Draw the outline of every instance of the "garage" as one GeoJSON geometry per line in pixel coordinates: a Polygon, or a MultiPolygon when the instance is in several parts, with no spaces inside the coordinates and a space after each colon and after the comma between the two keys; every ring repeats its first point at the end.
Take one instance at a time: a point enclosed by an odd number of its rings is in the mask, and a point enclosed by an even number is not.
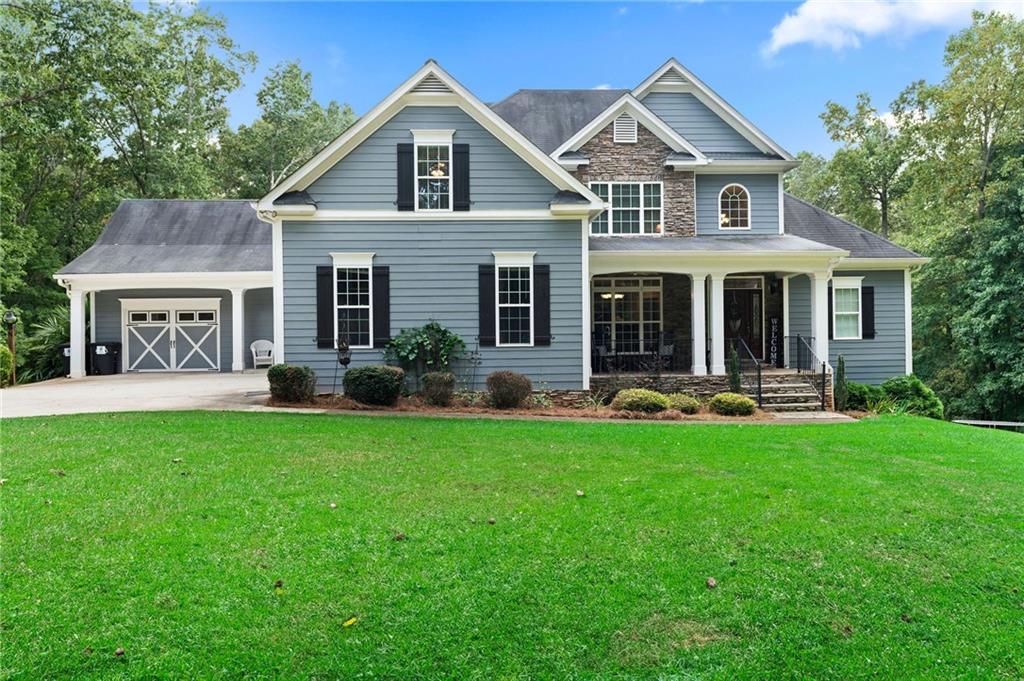
{"type": "Polygon", "coordinates": [[[142,299],[121,299],[123,331],[122,335],[123,371],[220,371],[220,298],[142,299]]]}

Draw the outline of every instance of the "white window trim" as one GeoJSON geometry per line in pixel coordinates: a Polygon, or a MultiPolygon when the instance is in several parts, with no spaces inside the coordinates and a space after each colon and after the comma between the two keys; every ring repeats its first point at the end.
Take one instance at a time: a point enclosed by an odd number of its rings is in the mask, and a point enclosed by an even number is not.
{"type": "Polygon", "coordinates": [[[737,182],[727,182],[721,189],[718,195],[716,207],[716,213],[718,224],[718,229],[722,231],[748,231],[752,229],[752,195],[747,187],[737,182]],[[722,204],[722,197],[726,188],[732,186],[736,186],[741,188],[747,194],[747,227],[723,227],[721,224],[722,204]]]}
{"type": "Polygon", "coordinates": [[[591,236],[612,237],[664,236],[666,229],[664,217],[665,213],[665,202],[664,183],[660,181],[645,182],[641,181],[615,181],[607,180],[603,181],[591,181],[587,187],[592,189],[596,185],[608,185],[607,216],[607,232],[601,233],[590,233],[591,236]],[[612,232],[613,219],[612,210],[612,185],[640,185],[640,220],[641,232],[633,234],[626,233],[622,234],[612,232]],[[645,186],[658,185],[660,198],[659,217],[658,223],[662,226],[661,232],[646,231],[645,211],[649,209],[644,204],[645,198],[644,192],[645,186]]]}
{"type": "Polygon", "coordinates": [[[533,347],[535,332],[535,297],[534,274],[534,251],[510,252],[502,252],[492,251],[495,265],[495,347],[533,347]],[[530,336],[529,343],[502,343],[500,329],[500,311],[502,307],[522,307],[522,304],[500,304],[500,268],[523,267],[529,268],[530,301],[529,306],[530,336]]]}
{"type": "MultiPolygon", "coordinates": [[[[594,283],[591,288],[591,296],[595,293],[605,292],[614,293],[621,291],[630,292],[639,292],[641,296],[639,312],[639,339],[641,351],[635,352],[626,352],[618,353],[630,355],[640,354],[644,346],[645,336],[644,326],[648,323],[644,315],[642,292],[655,288],[644,286],[643,281],[658,280],[657,289],[659,293],[659,332],[664,332],[665,327],[664,312],[664,282],[663,277],[659,276],[613,277],[599,275],[593,279],[608,279],[612,282],[610,286],[600,286],[594,283]],[[623,280],[636,279],[641,283],[637,286],[619,286],[615,283],[623,280]]],[[[614,348],[616,340],[615,335],[614,303],[613,300],[613,318],[611,322],[607,323],[610,328],[610,339],[614,348]]],[[[595,332],[596,326],[595,314],[591,303],[591,333],[595,332]]]]}
{"type": "MultiPolygon", "coordinates": [[[[374,310],[373,301],[373,275],[372,264],[375,253],[371,252],[354,253],[330,252],[333,263],[333,276],[332,280],[333,292],[333,321],[334,331],[332,343],[337,350],[338,326],[338,310],[339,312],[337,278],[339,269],[358,268],[364,268],[368,269],[369,299],[369,345],[350,345],[350,349],[373,349],[374,310]]],[[[362,306],[345,306],[349,308],[362,306]]]]}
{"type": "MultiPolygon", "coordinates": [[[[863,276],[855,277],[832,277],[832,320],[833,336],[832,340],[863,340],[863,307],[862,288],[863,276]],[[839,326],[836,322],[837,316],[836,293],[836,289],[855,289],[857,292],[858,309],[857,310],[858,328],[856,336],[842,336],[838,335],[839,326]]],[[[847,312],[840,314],[850,315],[854,313],[847,312]]]]}
{"type": "Polygon", "coordinates": [[[455,130],[411,130],[414,140],[414,212],[435,213],[446,213],[453,212],[453,146],[452,141],[455,130]],[[419,182],[422,177],[418,174],[419,166],[419,150],[421,146],[433,146],[448,147],[448,208],[420,208],[419,203],[419,182]]]}

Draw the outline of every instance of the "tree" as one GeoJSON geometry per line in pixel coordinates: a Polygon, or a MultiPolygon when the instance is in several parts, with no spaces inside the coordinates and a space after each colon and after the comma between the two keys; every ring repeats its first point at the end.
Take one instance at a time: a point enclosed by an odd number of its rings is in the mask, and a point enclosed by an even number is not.
{"type": "Polygon", "coordinates": [[[784,176],[785,191],[825,210],[834,213],[842,212],[835,178],[828,161],[822,156],[805,151],[800,151],[796,157],[801,165],[784,176]]]}
{"type": "Polygon", "coordinates": [[[906,194],[910,186],[909,177],[904,171],[907,164],[913,157],[913,136],[904,132],[903,126],[911,124],[914,116],[903,100],[897,100],[892,107],[892,121],[881,117],[872,105],[868,94],[862,93],[857,96],[857,104],[852,112],[842,105],[829,101],[821,118],[832,139],[844,145],[835,153],[830,165],[836,178],[840,204],[850,219],[860,225],[879,231],[888,239],[895,203],[906,194]]]}
{"type": "Polygon", "coordinates": [[[237,132],[226,131],[220,138],[222,186],[226,195],[238,198],[255,198],[263,195],[351,125],[356,118],[348,104],[343,106],[332,100],[325,108],[312,97],[312,75],[302,70],[299,62],[287,62],[272,68],[256,96],[262,115],[249,126],[240,126],[237,132]]]}

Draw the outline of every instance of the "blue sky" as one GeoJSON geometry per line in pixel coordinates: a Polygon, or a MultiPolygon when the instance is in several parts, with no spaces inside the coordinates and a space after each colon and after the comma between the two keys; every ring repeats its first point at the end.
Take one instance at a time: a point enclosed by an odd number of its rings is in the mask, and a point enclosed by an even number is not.
{"type": "Polygon", "coordinates": [[[904,86],[917,79],[940,80],[943,74],[942,55],[946,37],[969,21],[970,3],[916,5],[877,0],[843,6],[813,0],[803,3],[727,3],[723,2],[647,3],[387,3],[383,4],[204,2],[200,5],[227,17],[229,32],[242,47],[257,52],[260,64],[230,101],[233,124],[249,122],[257,115],[255,93],[268,69],[277,62],[296,59],[313,74],[315,96],[324,103],[332,99],[348,103],[361,115],[432,56],[485,102],[497,101],[519,88],[633,87],[673,55],[789,151],[809,150],[828,154],[833,147],[817,118],[829,98],[849,105],[859,91],[868,91],[878,105],[887,105],[904,86]]]}

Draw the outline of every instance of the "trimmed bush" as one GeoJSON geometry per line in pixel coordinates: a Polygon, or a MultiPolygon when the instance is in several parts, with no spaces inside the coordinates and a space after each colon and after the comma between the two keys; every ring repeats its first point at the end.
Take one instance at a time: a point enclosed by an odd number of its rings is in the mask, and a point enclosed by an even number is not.
{"type": "Polygon", "coordinates": [[[881,389],[886,396],[903,405],[907,413],[914,414],[936,419],[942,419],[944,409],[941,401],[932,390],[917,377],[913,375],[892,377],[881,384],[881,389]]]}
{"type": "Polygon", "coordinates": [[[731,416],[743,416],[752,415],[756,408],[756,403],[748,397],[736,393],[726,392],[714,395],[709,402],[710,409],[717,414],[731,416]]]}
{"type": "Polygon", "coordinates": [[[883,399],[884,393],[881,388],[871,385],[858,383],[850,381],[846,381],[846,388],[847,392],[846,403],[846,409],[851,410],[864,411],[868,411],[869,407],[869,403],[876,403],[883,399]]]}
{"type": "Polygon", "coordinates": [[[669,401],[670,408],[685,414],[695,414],[699,411],[700,403],[695,397],[682,393],[671,393],[666,396],[669,401]]]}
{"type": "Polygon", "coordinates": [[[267,376],[272,398],[277,401],[296,403],[309,403],[314,401],[316,387],[316,375],[310,367],[284,364],[275,364],[268,369],[267,376]]]}
{"type": "Polygon", "coordinates": [[[0,344],[0,387],[4,387],[9,386],[14,364],[13,356],[8,346],[4,344],[0,344]]]}
{"type": "Polygon", "coordinates": [[[640,388],[620,390],[611,403],[612,410],[652,413],[665,411],[670,408],[670,401],[668,397],[656,391],[640,388]]]}
{"type": "Polygon", "coordinates": [[[455,386],[455,377],[453,373],[447,372],[431,372],[423,375],[421,379],[423,387],[422,394],[424,399],[428,404],[436,406],[448,406],[453,399],[455,386]]]}
{"type": "Polygon", "coordinates": [[[517,408],[532,394],[532,384],[529,378],[521,374],[510,371],[496,371],[487,376],[486,382],[492,406],[499,409],[517,408]]]}
{"type": "Polygon", "coordinates": [[[848,383],[846,378],[845,359],[841,353],[837,359],[837,365],[834,380],[834,399],[836,411],[844,411],[848,408],[849,398],[848,383]]]}
{"type": "Polygon", "coordinates": [[[371,365],[346,370],[343,382],[344,393],[349,397],[364,404],[388,406],[393,406],[402,392],[405,375],[405,371],[398,367],[383,365],[371,365]]]}

